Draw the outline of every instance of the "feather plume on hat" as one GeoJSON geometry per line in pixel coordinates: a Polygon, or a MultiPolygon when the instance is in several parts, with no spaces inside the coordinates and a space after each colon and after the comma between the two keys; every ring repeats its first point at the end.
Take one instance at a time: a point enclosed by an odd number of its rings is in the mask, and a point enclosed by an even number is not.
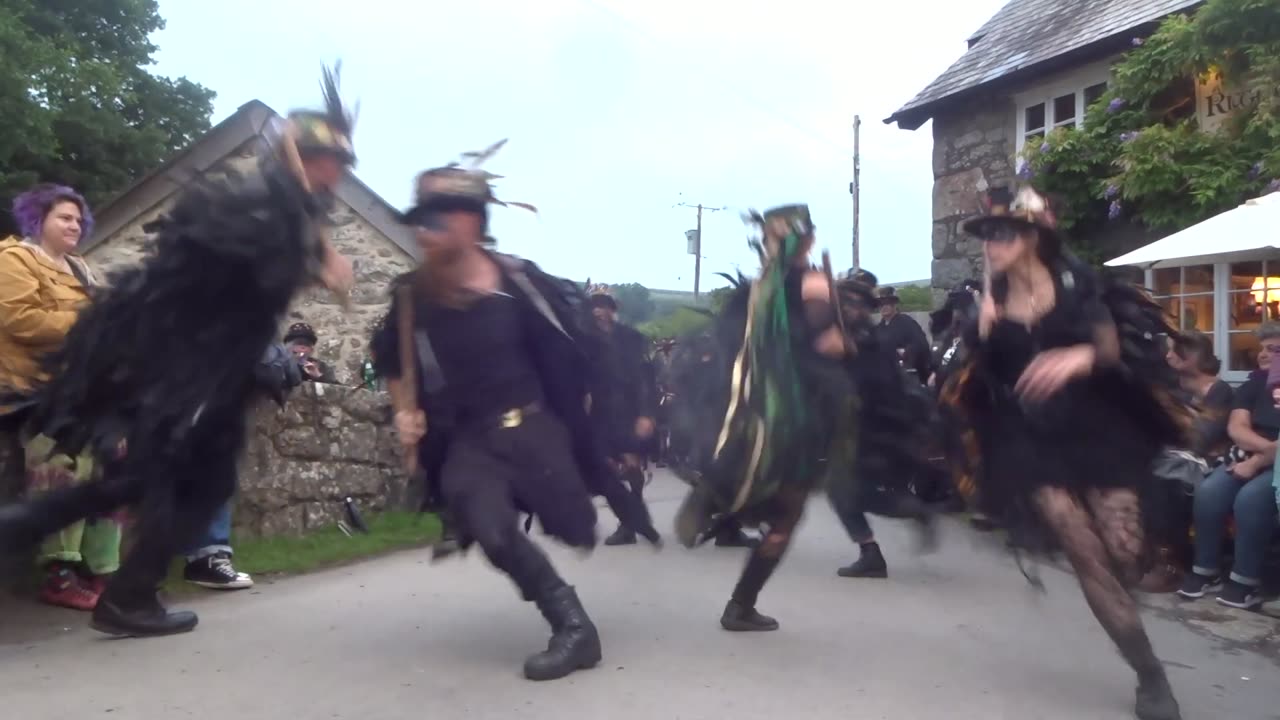
{"type": "Polygon", "coordinates": [[[322,75],[321,86],[326,118],[331,128],[342,133],[349,140],[353,135],[354,127],[359,111],[359,101],[353,109],[348,109],[341,99],[340,92],[340,77],[342,64],[340,60],[334,63],[333,69],[322,66],[322,75]]]}
{"type": "Polygon", "coordinates": [[[458,160],[444,166],[424,171],[417,176],[415,190],[416,207],[403,215],[403,221],[412,224],[422,213],[440,209],[440,207],[457,205],[479,209],[491,204],[507,207],[517,207],[538,214],[537,207],[529,203],[499,200],[493,192],[492,181],[504,177],[480,168],[508,143],[506,138],[489,146],[483,150],[463,153],[458,160]]]}

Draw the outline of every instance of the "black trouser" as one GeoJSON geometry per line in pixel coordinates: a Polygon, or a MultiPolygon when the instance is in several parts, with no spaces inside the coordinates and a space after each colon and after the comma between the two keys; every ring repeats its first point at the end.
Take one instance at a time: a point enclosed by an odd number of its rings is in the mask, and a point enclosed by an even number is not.
{"type": "Polygon", "coordinates": [[[125,610],[144,607],[155,602],[156,592],[166,578],[172,558],[197,540],[208,527],[217,511],[234,497],[237,481],[237,448],[222,453],[198,452],[187,461],[157,463],[146,470],[153,480],[147,483],[137,510],[137,521],[133,527],[134,543],[107,587],[103,597],[125,610]],[[166,482],[165,475],[183,479],[166,482]]]}
{"type": "Polygon", "coordinates": [[[566,430],[556,419],[542,412],[528,415],[518,427],[504,428],[494,423],[474,422],[456,429],[440,481],[450,512],[463,534],[480,545],[490,563],[513,580],[525,601],[544,597],[565,585],[547,557],[519,528],[519,511],[524,510],[538,518],[544,531],[572,546],[589,548],[595,545],[596,510],[574,459],[566,430]]]}
{"type": "Polygon", "coordinates": [[[652,527],[652,521],[643,497],[645,478],[643,465],[648,444],[636,437],[634,431],[635,417],[625,416],[619,421],[617,413],[603,412],[597,428],[597,440],[607,458],[607,476],[600,478],[601,487],[595,488],[596,492],[603,497],[625,528],[632,531],[642,531],[652,527]],[[632,455],[637,462],[635,466],[627,465],[627,455],[632,455]]]}
{"type": "Polygon", "coordinates": [[[153,454],[145,447],[130,447],[129,454],[118,467],[106,468],[107,472],[120,472],[135,478],[141,488],[135,523],[133,546],[107,587],[103,598],[123,609],[141,608],[155,603],[156,593],[166,576],[173,557],[196,541],[209,525],[217,511],[233,498],[237,484],[237,462],[243,447],[246,430],[244,412],[229,408],[224,411],[204,417],[183,441],[164,448],[153,454]]]}

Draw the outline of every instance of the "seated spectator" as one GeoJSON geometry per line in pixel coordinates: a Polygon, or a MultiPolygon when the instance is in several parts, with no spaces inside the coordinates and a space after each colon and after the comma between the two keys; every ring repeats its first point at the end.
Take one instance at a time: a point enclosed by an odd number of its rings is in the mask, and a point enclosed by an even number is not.
{"type": "Polygon", "coordinates": [[[232,506],[229,501],[218,512],[204,536],[186,556],[187,563],[184,572],[184,579],[188,582],[205,588],[225,590],[245,589],[254,586],[250,575],[237,571],[232,564],[233,550],[230,544],[232,506]]]}
{"type": "MultiPolygon", "coordinates": [[[[73,253],[80,241],[91,232],[92,220],[86,200],[69,188],[45,184],[20,195],[13,202],[13,214],[24,236],[21,241],[11,238],[0,243],[0,386],[22,392],[31,390],[47,379],[39,365],[40,356],[57,349],[74,323],[79,309],[90,300],[90,291],[97,282],[87,263],[73,253]]],[[[116,519],[103,517],[74,523],[46,540],[38,558],[46,576],[40,594],[42,602],[87,611],[95,608],[108,576],[119,568],[121,527],[116,519]]],[[[27,483],[31,491],[42,492],[61,486],[83,482],[92,477],[93,463],[88,453],[76,458],[50,454],[52,443],[47,437],[20,432],[25,456],[27,483]]]]}
{"type": "Polygon", "coordinates": [[[1233,394],[1230,385],[1218,377],[1222,364],[1214,353],[1212,339],[1203,333],[1191,331],[1170,340],[1169,365],[1178,373],[1187,398],[1198,407],[1199,412],[1193,435],[1190,451],[1213,465],[1223,456],[1231,444],[1227,429],[1233,394]]]}
{"type": "Polygon", "coordinates": [[[1137,588],[1147,592],[1172,592],[1180,587],[1184,579],[1183,569],[1190,564],[1185,554],[1192,518],[1193,494],[1232,443],[1226,431],[1232,400],[1232,388],[1217,377],[1221,364],[1213,350],[1212,340],[1202,333],[1192,331],[1169,338],[1168,364],[1177,374],[1182,390],[1181,399],[1196,409],[1196,419],[1187,448],[1167,448],[1152,467],[1156,478],[1166,481],[1147,501],[1155,562],[1137,588]]]}
{"type": "Polygon", "coordinates": [[[314,382],[330,384],[337,384],[336,376],[331,368],[325,363],[314,356],[318,338],[313,328],[309,324],[300,322],[291,325],[284,337],[283,342],[301,360],[306,378],[314,382]]]}
{"type": "Polygon", "coordinates": [[[1272,471],[1280,429],[1280,410],[1266,388],[1266,371],[1280,354],[1280,324],[1268,323],[1257,331],[1262,344],[1258,360],[1259,368],[1236,392],[1226,431],[1233,443],[1228,461],[1214,470],[1195,492],[1193,507],[1195,541],[1193,572],[1187,576],[1179,592],[1183,597],[1197,598],[1221,590],[1217,599],[1220,604],[1243,609],[1257,609],[1261,604],[1259,590],[1265,554],[1278,522],[1272,471]],[[1234,565],[1224,584],[1220,566],[1228,521],[1233,515],[1236,528],[1234,565]]]}

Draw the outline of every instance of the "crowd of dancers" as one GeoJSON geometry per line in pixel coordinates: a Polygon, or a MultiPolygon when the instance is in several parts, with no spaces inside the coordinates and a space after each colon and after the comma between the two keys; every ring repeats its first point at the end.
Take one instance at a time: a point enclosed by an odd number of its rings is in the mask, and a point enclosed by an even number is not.
{"type": "MultiPolygon", "coordinates": [[[[932,513],[912,484],[931,472],[926,451],[940,415],[957,484],[975,508],[1003,523],[1022,547],[1059,547],[1069,559],[1092,611],[1138,677],[1135,714],[1142,720],[1175,720],[1179,709],[1128,591],[1149,556],[1142,507],[1156,453],[1181,441],[1187,410],[1170,400],[1162,363],[1164,318],[1140,291],[1102,279],[1066,251],[1050,205],[1032,190],[990,192],[983,213],[964,226],[985,247],[986,277],[953,293],[934,326],[941,345],[930,381],[938,404],[872,319],[882,295],[867,271],[840,277],[810,261],[816,234],[806,205],[787,205],[752,216],[761,268],[756,278],[739,278],[707,334],[681,339],[670,371],[675,393],[662,402],[641,335],[616,321],[617,303],[602,286],[584,288],[498,250],[488,231],[489,209],[500,202],[483,165],[502,144],[417,176],[415,205],[401,216],[423,248],[423,264],[392,283],[390,311],[370,342],[377,372],[387,379],[407,465],[427,480],[427,501],[447,522],[440,556],[476,546],[551,626],[548,647],[524,661],[527,678],[548,681],[597,665],[604,656],[599,633],[579,598],[531,536],[531,526],[573,548],[597,545],[595,496],[603,496],[621,523],[608,544],[662,543],[644,502],[643,458],[654,439],[660,412],[689,490],[676,516],[675,537],[688,548],[708,540],[751,547],[719,621],[725,631],[777,631],[780,622],[758,610],[760,594],[789,547],[811,495],[825,492],[862,556],[840,574],[883,578],[887,568],[865,514],[910,519],[926,549],[934,544],[932,513]],[[748,541],[742,528],[759,529],[760,539],[748,541]]],[[[354,163],[353,118],[340,99],[335,76],[326,72],[324,110],[293,112],[271,138],[260,172],[248,178],[193,185],[154,228],[154,250],[140,265],[124,272],[79,317],[62,347],[45,359],[49,381],[6,399],[9,413],[73,458],[89,452],[95,460],[93,480],[0,507],[0,546],[17,552],[76,519],[132,505],[138,517],[134,546],[93,612],[93,627],[117,635],[147,636],[191,630],[195,615],[166,610],[156,596],[170,559],[235,492],[235,462],[244,445],[246,414],[259,388],[254,371],[296,293],[318,283],[343,296],[352,287],[352,267],[325,238],[324,218],[334,185],[354,163]]]]}

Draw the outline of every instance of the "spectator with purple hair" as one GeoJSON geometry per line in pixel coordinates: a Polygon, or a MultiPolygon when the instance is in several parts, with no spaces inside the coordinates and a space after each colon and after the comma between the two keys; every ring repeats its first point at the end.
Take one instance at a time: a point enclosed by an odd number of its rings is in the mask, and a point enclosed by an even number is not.
{"type": "MultiPolygon", "coordinates": [[[[60,347],[97,281],[86,262],[75,254],[76,246],[91,232],[92,220],[86,200],[71,188],[43,183],[18,196],[13,203],[13,215],[24,237],[0,241],[0,387],[26,392],[48,379],[40,368],[41,356],[60,347]]],[[[47,574],[39,596],[46,603],[86,611],[94,609],[105,584],[104,578],[120,566],[121,525],[113,518],[103,517],[77,522],[46,538],[38,557],[47,574]]],[[[93,465],[89,456],[72,458],[60,453],[48,458],[51,439],[26,431],[21,433],[26,460],[27,485],[34,493],[84,481],[92,477],[93,465]]]]}

